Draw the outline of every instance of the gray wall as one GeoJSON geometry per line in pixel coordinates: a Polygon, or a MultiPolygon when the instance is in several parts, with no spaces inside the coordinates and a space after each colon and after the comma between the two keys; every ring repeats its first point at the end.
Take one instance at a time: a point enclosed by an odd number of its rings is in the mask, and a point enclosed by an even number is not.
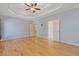
{"type": "Polygon", "coordinates": [[[60,19],[60,40],[64,42],[72,44],[77,44],[75,45],[79,44],[79,8],[76,9],[72,10],[71,10],[61,14],[60,19]]]}
{"type": "Polygon", "coordinates": [[[42,20],[38,21],[40,20],[37,20],[36,25],[37,25],[36,30],[37,28],[37,36],[40,37],[48,38],[48,25],[46,21],[42,20]],[[41,25],[42,23],[42,27],[41,25]]]}
{"type": "Polygon", "coordinates": [[[31,36],[30,24],[33,22],[29,21],[25,21],[21,19],[11,18],[4,18],[0,19],[2,20],[2,39],[13,39],[26,37],[31,36]]]}
{"type": "Polygon", "coordinates": [[[61,39],[59,40],[69,44],[79,45],[79,8],[75,8],[77,9],[74,9],[67,11],[57,14],[53,15],[47,17],[41,18],[37,24],[39,27],[38,31],[39,29],[38,36],[45,37],[45,39],[48,35],[48,26],[47,28],[48,25],[47,24],[49,20],[52,20],[59,19],[60,26],[59,24],[60,28],[59,26],[60,31],[59,38],[61,39]],[[42,22],[43,26],[43,27],[40,26],[42,22]]]}

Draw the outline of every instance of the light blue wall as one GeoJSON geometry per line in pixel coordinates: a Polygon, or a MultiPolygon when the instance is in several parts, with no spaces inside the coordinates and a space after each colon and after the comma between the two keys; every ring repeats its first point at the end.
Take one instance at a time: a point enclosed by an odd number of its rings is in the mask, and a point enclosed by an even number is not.
{"type": "Polygon", "coordinates": [[[79,44],[79,8],[72,10],[62,13],[60,17],[60,40],[65,42],[68,43],[79,44]]]}
{"type": "Polygon", "coordinates": [[[48,26],[47,28],[48,24],[47,26],[48,22],[48,21],[53,20],[57,19],[55,20],[59,19],[59,25],[60,23],[59,28],[60,32],[59,35],[60,41],[62,41],[69,44],[79,45],[79,8],[76,8],[71,10],[65,11],[63,12],[58,14],[52,15],[47,17],[41,18],[37,24],[38,24],[39,28],[38,31],[39,29],[38,36],[45,37],[49,36],[48,35],[48,26]],[[41,23],[45,26],[41,27],[40,28],[41,23]]]}
{"type": "Polygon", "coordinates": [[[20,38],[27,37],[31,35],[30,32],[30,24],[33,22],[29,21],[25,21],[21,19],[11,18],[3,18],[1,19],[2,23],[2,38],[5,39],[13,39],[20,38]]]}
{"type": "Polygon", "coordinates": [[[37,36],[39,37],[48,38],[48,25],[46,21],[45,20],[41,20],[39,21],[38,19],[36,23],[37,27],[37,36]],[[42,27],[41,25],[42,23],[42,27]]]}

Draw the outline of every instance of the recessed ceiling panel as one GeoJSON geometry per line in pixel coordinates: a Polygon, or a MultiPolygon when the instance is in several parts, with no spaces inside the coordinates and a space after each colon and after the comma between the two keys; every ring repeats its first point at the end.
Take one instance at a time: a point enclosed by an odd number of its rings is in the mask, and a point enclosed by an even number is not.
{"type": "MultiPolygon", "coordinates": [[[[37,17],[42,17],[46,15],[49,15],[50,13],[54,14],[54,13],[58,12],[62,11],[61,12],[65,10],[71,9],[72,8],[79,7],[79,4],[68,4],[64,3],[66,4],[62,3],[38,3],[38,7],[42,10],[38,11],[37,10],[34,14],[32,11],[28,10],[28,11],[24,9],[27,9],[29,7],[22,3],[0,3],[0,15],[5,15],[6,17],[6,15],[15,17],[15,16],[27,18],[37,18],[35,17],[39,18],[37,17]]],[[[30,4],[29,2],[28,4],[30,4]]]]}

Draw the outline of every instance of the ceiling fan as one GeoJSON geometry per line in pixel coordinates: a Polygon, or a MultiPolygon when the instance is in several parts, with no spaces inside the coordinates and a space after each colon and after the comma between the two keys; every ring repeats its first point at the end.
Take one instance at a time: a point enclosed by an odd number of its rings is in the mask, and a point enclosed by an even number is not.
{"type": "Polygon", "coordinates": [[[29,5],[26,3],[24,3],[25,5],[29,7],[30,8],[24,9],[26,10],[30,10],[34,13],[37,11],[35,10],[39,10],[41,9],[37,7],[37,3],[32,3],[29,5]]]}

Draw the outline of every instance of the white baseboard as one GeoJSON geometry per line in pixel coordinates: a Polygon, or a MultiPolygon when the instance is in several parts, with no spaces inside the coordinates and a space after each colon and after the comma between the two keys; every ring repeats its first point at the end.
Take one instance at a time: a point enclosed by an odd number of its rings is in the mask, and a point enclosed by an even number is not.
{"type": "MultiPolygon", "coordinates": [[[[61,42],[69,45],[79,46],[79,44],[68,42],[67,42],[60,40],[52,39],[55,41],[61,42]]],[[[18,38],[12,39],[8,39],[2,38],[2,40],[0,40],[0,41],[11,40],[19,39],[19,38],[21,37],[18,38]]],[[[37,37],[40,38],[48,40],[48,38],[44,37],[37,37]]],[[[29,36],[27,37],[26,38],[30,37],[31,37],[33,36],[29,36]]],[[[24,38],[26,37],[22,37],[21,38],[24,38]]],[[[51,38],[50,40],[52,40],[51,38]]]]}
{"type": "MultiPolygon", "coordinates": [[[[79,44],[68,42],[67,42],[60,40],[52,39],[48,39],[50,40],[54,41],[52,40],[64,43],[70,45],[79,46],[79,44]]],[[[43,37],[38,37],[41,38],[47,39],[49,38],[43,37]]]]}
{"type": "Polygon", "coordinates": [[[69,45],[79,46],[79,44],[68,42],[62,41],[58,41],[69,45]]]}

